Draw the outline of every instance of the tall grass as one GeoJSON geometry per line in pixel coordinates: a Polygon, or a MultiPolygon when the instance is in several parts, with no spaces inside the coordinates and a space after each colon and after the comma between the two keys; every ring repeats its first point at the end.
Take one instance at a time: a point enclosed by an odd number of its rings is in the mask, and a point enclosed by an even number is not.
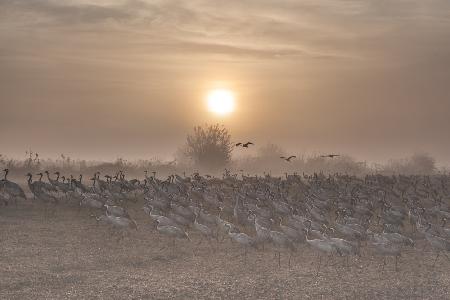
{"type": "MultiPolygon", "coordinates": [[[[274,176],[279,176],[285,173],[311,174],[321,172],[327,174],[340,173],[361,176],[374,173],[390,175],[395,174],[418,174],[422,175],[437,173],[435,161],[432,157],[426,154],[416,154],[407,158],[395,160],[391,160],[384,164],[375,164],[364,161],[358,161],[349,156],[344,155],[331,159],[315,155],[307,156],[298,154],[296,159],[288,163],[279,158],[285,153],[281,148],[272,145],[264,147],[254,155],[232,160],[232,162],[226,167],[234,173],[253,174],[260,174],[269,173],[274,176]]],[[[123,158],[119,158],[114,161],[90,161],[71,158],[63,154],[54,159],[41,159],[37,153],[27,153],[27,157],[23,159],[12,159],[0,154],[0,167],[10,169],[10,178],[25,178],[24,175],[29,172],[34,174],[48,170],[52,173],[58,171],[67,176],[71,175],[76,176],[80,174],[91,176],[98,171],[102,174],[114,174],[121,169],[130,177],[142,178],[145,171],[156,172],[158,177],[164,177],[174,173],[187,174],[202,170],[187,160],[178,159],[172,162],[164,162],[157,159],[149,160],[139,160],[129,161],[123,158]]],[[[224,170],[217,170],[213,175],[221,175],[224,170]]]]}

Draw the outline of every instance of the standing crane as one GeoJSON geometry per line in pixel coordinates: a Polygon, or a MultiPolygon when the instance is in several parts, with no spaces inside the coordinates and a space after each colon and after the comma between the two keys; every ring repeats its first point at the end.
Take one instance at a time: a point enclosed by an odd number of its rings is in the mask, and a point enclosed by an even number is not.
{"type": "MultiPolygon", "coordinates": [[[[7,179],[8,173],[9,173],[9,169],[4,169],[4,179],[0,180],[0,192],[2,192],[6,194],[8,198],[10,198],[9,197],[14,199],[15,206],[17,206],[17,198],[21,198],[26,200],[26,196],[23,190],[18,184],[7,179]]],[[[6,195],[5,198],[6,200],[6,195]]]]}

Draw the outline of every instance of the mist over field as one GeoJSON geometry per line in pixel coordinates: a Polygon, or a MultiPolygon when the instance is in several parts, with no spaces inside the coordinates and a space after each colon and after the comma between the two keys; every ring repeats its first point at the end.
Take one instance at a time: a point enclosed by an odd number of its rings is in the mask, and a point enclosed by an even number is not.
{"type": "Polygon", "coordinates": [[[320,173],[329,174],[339,173],[360,176],[377,173],[387,175],[403,174],[408,175],[430,175],[450,172],[446,167],[438,167],[434,158],[427,154],[420,153],[401,159],[392,159],[383,164],[358,161],[351,157],[344,155],[331,160],[317,155],[298,155],[299,158],[288,163],[279,159],[285,152],[279,147],[270,143],[257,150],[255,154],[235,158],[220,168],[209,168],[196,165],[192,160],[182,154],[177,155],[175,159],[169,161],[155,158],[146,160],[128,160],[124,158],[108,161],[82,160],[63,155],[55,159],[36,159],[36,157],[24,159],[12,159],[0,154],[0,168],[10,168],[12,177],[24,180],[24,174],[28,172],[36,172],[48,170],[57,170],[68,175],[77,175],[82,174],[89,176],[99,171],[105,174],[113,174],[120,170],[135,178],[143,177],[145,171],[157,172],[158,176],[165,177],[175,173],[180,174],[190,174],[200,172],[220,177],[228,170],[239,175],[261,175],[269,174],[276,176],[283,176],[287,173],[306,174],[320,173]]]}

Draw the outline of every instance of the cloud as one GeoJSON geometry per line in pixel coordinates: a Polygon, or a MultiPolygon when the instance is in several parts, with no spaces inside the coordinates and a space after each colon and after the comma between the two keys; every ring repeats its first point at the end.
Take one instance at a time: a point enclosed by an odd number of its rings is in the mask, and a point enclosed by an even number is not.
{"type": "Polygon", "coordinates": [[[70,35],[75,39],[89,38],[96,34],[106,41],[120,39],[126,49],[130,43],[138,46],[146,44],[152,50],[174,51],[177,55],[179,50],[168,46],[180,43],[190,49],[197,49],[201,55],[209,49],[211,54],[224,53],[230,56],[249,56],[253,52],[256,58],[266,59],[285,57],[299,57],[308,55],[312,57],[361,58],[373,56],[373,48],[377,51],[390,51],[389,46],[402,45],[406,38],[412,38],[413,43],[430,34],[441,36],[447,32],[448,28],[445,11],[450,11],[449,1],[434,0],[426,3],[417,0],[381,1],[370,0],[360,1],[351,0],[337,1],[326,0],[308,1],[270,1],[266,0],[234,1],[162,1],[127,0],[123,1],[68,1],[40,0],[30,1],[8,0],[0,3],[3,19],[0,23],[7,27],[16,24],[16,30],[37,31],[46,31],[48,35],[54,34],[57,39],[61,35],[70,35]],[[381,45],[372,44],[378,39],[381,45]],[[205,45],[203,49],[195,45],[205,45]]]}
{"type": "Polygon", "coordinates": [[[144,2],[136,1],[128,1],[120,5],[115,4],[111,5],[102,5],[90,3],[84,3],[78,4],[75,2],[44,0],[25,1],[17,0],[6,0],[1,3],[4,16],[16,16],[23,17],[22,21],[28,22],[32,24],[35,22],[44,21],[50,22],[51,24],[64,26],[76,24],[88,24],[97,23],[109,20],[122,21],[133,20],[136,16],[137,9],[143,8],[144,2]]]}

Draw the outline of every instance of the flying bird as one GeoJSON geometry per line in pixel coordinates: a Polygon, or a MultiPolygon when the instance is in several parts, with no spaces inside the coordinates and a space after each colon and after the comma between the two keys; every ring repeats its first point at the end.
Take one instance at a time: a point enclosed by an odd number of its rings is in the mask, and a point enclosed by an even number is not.
{"type": "Polygon", "coordinates": [[[245,148],[248,148],[250,144],[251,145],[254,145],[254,143],[250,142],[245,143],[239,142],[235,144],[235,147],[237,147],[241,146],[245,148]]]}
{"type": "Polygon", "coordinates": [[[288,157],[281,156],[280,158],[286,160],[287,162],[291,162],[291,158],[292,159],[297,157],[293,155],[288,157]]]}
{"type": "Polygon", "coordinates": [[[326,158],[332,158],[340,156],[341,155],[335,154],[331,154],[327,155],[321,155],[321,157],[326,158]]]}

